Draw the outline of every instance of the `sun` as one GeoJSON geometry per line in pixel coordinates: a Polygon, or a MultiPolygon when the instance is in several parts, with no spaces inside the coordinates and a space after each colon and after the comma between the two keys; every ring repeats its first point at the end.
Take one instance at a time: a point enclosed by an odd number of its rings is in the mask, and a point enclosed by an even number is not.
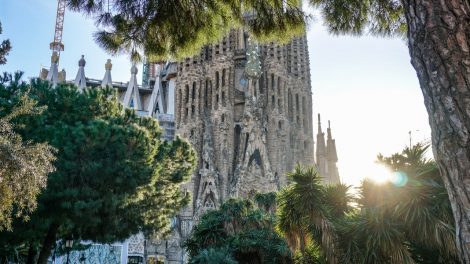
{"type": "Polygon", "coordinates": [[[371,180],[378,184],[384,184],[388,182],[392,182],[394,180],[394,176],[393,172],[384,166],[376,163],[373,163],[365,172],[365,176],[366,178],[371,180]]]}

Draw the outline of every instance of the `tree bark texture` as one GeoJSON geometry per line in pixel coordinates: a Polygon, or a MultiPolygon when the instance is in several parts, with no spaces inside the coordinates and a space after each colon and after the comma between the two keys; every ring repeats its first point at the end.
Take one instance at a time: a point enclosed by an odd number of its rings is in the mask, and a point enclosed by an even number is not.
{"type": "Polygon", "coordinates": [[[408,25],[408,42],[411,58],[411,62],[417,73],[429,116],[429,120],[432,132],[432,143],[434,155],[449,194],[456,223],[456,243],[462,263],[470,263],[470,99],[470,0],[402,0],[408,25]]]}
{"type": "Polygon", "coordinates": [[[41,248],[38,259],[37,264],[47,264],[47,261],[56,242],[56,236],[59,226],[58,224],[54,223],[52,223],[49,227],[48,231],[44,239],[44,241],[41,248]]]}

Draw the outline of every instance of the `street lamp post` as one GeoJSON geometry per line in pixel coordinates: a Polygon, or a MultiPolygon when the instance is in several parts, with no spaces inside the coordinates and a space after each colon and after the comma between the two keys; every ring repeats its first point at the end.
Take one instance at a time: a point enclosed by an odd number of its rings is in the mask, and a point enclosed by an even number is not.
{"type": "Polygon", "coordinates": [[[73,240],[69,240],[69,239],[65,241],[65,247],[67,251],[67,255],[66,264],[69,264],[69,257],[70,251],[73,245],[73,240]]]}

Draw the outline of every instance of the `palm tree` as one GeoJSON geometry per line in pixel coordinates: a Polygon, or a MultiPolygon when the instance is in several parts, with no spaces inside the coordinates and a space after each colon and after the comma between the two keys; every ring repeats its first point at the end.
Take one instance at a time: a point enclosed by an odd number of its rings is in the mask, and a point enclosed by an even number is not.
{"type": "MultiPolygon", "coordinates": [[[[278,234],[274,230],[274,216],[270,211],[263,210],[263,206],[256,208],[251,200],[246,200],[228,199],[219,209],[210,211],[203,215],[200,221],[194,228],[185,245],[191,257],[190,262],[195,263],[207,264],[214,263],[237,263],[256,264],[267,263],[280,264],[291,263],[292,256],[285,240],[278,234]],[[226,258],[221,258],[220,252],[225,252],[226,258]]],[[[272,194],[266,194],[264,201],[268,201],[272,194]]],[[[260,199],[261,195],[255,195],[260,199]]]]}
{"type": "Polygon", "coordinates": [[[277,222],[277,229],[286,239],[294,252],[299,250],[301,254],[306,253],[307,248],[316,241],[320,246],[326,257],[330,263],[336,263],[333,228],[329,216],[329,207],[327,203],[327,198],[324,187],[322,186],[320,176],[316,170],[312,167],[304,168],[298,165],[293,172],[289,173],[288,176],[292,181],[290,185],[281,190],[278,195],[277,222]]]}
{"type": "Polygon", "coordinates": [[[445,187],[441,179],[435,162],[425,157],[429,145],[419,144],[388,157],[378,156],[378,162],[390,168],[395,174],[394,180],[384,185],[377,185],[367,180],[362,183],[358,204],[358,210],[335,222],[336,230],[339,238],[338,243],[343,251],[341,263],[458,263],[455,242],[452,212],[445,187]]]}

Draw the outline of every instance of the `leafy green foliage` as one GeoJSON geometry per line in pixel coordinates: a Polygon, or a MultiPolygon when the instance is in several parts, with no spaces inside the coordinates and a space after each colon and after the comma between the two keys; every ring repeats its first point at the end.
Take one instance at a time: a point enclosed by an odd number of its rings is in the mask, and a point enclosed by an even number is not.
{"type": "Polygon", "coordinates": [[[320,9],[326,25],[330,32],[334,34],[346,34],[361,35],[367,32],[374,35],[387,36],[405,36],[407,27],[402,1],[392,0],[370,0],[366,1],[358,0],[309,0],[312,5],[320,9]]]}
{"type": "MultiPolygon", "coordinates": [[[[6,57],[9,53],[11,49],[11,45],[9,40],[7,39],[8,40],[3,40],[0,44],[0,65],[5,64],[6,64],[7,60],[6,57]]],[[[0,24],[0,34],[2,34],[2,30],[1,21],[0,24]]]]}
{"type": "Polygon", "coordinates": [[[329,217],[330,213],[324,188],[321,183],[321,177],[313,167],[304,168],[297,166],[294,171],[287,175],[292,180],[292,184],[282,189],[278,195],[277,224],[277,228],[280,233],[284,235],[293,251],[299,250],[301,254],[305,254],[308,246],[317,241],[330,262],[335,262],[334,245],[334,236],[333,227],[329,217]]]}
{"type": "Polygon", "coordinates": [[[290,263],[291,257],[290,251],[286,243],[274,230],[274,215],[270,212],[254,208],[252,201],[248,200],[241,200],[231,199],[227,201],[217,210],[210,211],[202,216],[198,225],[195,226],[191,235],[185,245],[191,257],[190,263],[290,263]],[[215,252],[225,252],[226,256],[225,258],[219,253],[215,252]],[[219,260],[225,262],[216,262],[219,260]]]}
{"type": "Polygon", "coordinates": [[[57,149],[56,171],[49,174],[47,188],[39,195],[38,208],[32,215],[29,223],[15,222],[14,240],[11,233],[2,233],[0,237],[13,243],[37,246],[42,243],[41,253],[48,254],[55,243],[55,235],[58,239],[70,237],[106,243],[125,239],[132,234],[142,231],[147,235],[164,234],[170,231],[170,220],[190,199],[179,191],[179,185],[188,178],[195,164],[195,155],[189,143],[178,138],[172,142],[163,142],[160,138],[161,132],[156,120],[149,118],[140,118],[131,110],[125,109],[120,105],[111,89],[86,89],[83,93],[70,84],[60,84],[54,89],[46,82],[34,79],[30,85],[23,87],[1,87],[1,102],[7,110],[13,108],[21,96],[26,96],[46,109],[39,114],[20,116],[14,120],[18,133],[25,139],[38,143],[48,143],[57,149]]]}
{"type": "Polygon", "coordinates": [[[458,263],[454,232],[452,212],[448,196],[435,162],[426,158],[427,145],[418,144],[388,157],[378,155],[378,162],[386,166],[398,176],[391,182],[379,185],[368,180],[364,180],[359,190],[359,197],[355,199],[357,206],[353,208],[350,203],[355,200],[349,191],[349,187],[342,184],[323,187],[317,172],[312,168],[298,167],[288,175],[292,180],[292,184],[281,190],[278,195],[277,228],[284,236],[295,253],[294,261],[299,264],[310,263],[362,263],[366,264],[379,263],[458,263]]]}
{"type": "Polygon", "coordinates": [[[111,54],[125,53],[130,54],[133,61],[141,61],[144,54],[150,61],[155,60],[173,58],[183,58],[197,54],[203,45],[218,41],[234,27],[243,27],[259,40],[269,41],[276,40],[288,41],[292,36],[301,34],[304,29],[304,15],[300,8],[300,0],[250,0],[246,1],[236,0],[221,1],[217,0],[187,0],[157,1],[149,0],[139,1],[117,0],[68,0],[68,5],[71,9],[91,15],[95,18],[96,24],[104,29],[95,33],[95,38],[99,45],[111,54]]]}
{"type": "MultiPolygon", "coordinates": [[[[29,214],[37,207],[36,197],[46,185],[48,173],[52,172],[54,168],[52,164],[54,159],[53,150],[48,144],[26,142],[15,132],[11,121],[16,118],[23,115],[33,115],[39,113],[45,109],[36,107],[34,102],[26,96],[18,97],[18,104],[5,115],[0,115],[0,221],[0,232],[4,229],[11,230],[12,217],[20,218],[27,220],[29,214]]],[[[25,86],[26,84],[20,81],[21,73],[18,73],[14,76],[5,73],[0,82],[0,91],[6,86],[25,86]]],[[[0,112],[5,111],[0,108],[0,112]]]]}
{"type": "Polygon", "coordinates": [[[191,263],[206,264],[238,264],[238,262],[234,260],[229,249],[227,248],[218,249],[211,248],[207,248],[209,249],[204,249],[200,251],[200,253],[196,256],[192,258],[191,263]]]}

